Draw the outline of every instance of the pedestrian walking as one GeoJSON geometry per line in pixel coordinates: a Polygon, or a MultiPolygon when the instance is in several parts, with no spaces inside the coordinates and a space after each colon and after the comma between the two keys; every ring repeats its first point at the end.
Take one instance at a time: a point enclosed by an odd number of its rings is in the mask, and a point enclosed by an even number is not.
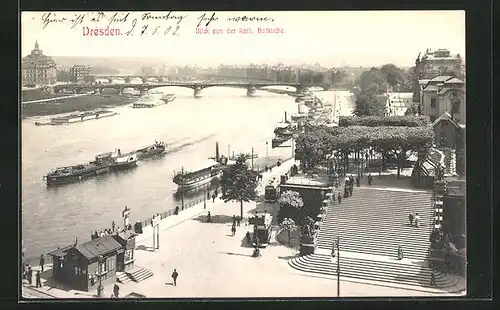
{"type": "Polygon", "coordinates": [[[360,179],[359,174],[356,178],[356,186],[359,187],[360,187],[360,179]]]}
{"type": "Polygon", "coordinates": [[[431,272],[430,285],[434,287],[436,287],[435,277],[435,273],[434,268],[431,272]]]}
{"type": "Polygon", "coordinates": [[[33,271],[30,265],[28,265],[27,275],[28,281],[28,282],[31,286],[32,282],[32,279],[33,271]]]}
{"type": "Polygon", "coordinates": [[[353,192],[353,184],[351,183],[349,187],[349,196],[352,196],[353,192]]]}
{"type": "Polygon", "coordinates": [[[414,215],[411,213],[408,215],[408,217],[410,225],[411,226],[413,226],[414,215]]]}
{"type": "Polygon", "coordinates": [[[398,257],[398,260],[402,260],[404,258],[403,251],[401,247],[402,246],[398,246],[398,255],[397,253],[398,257]]]}
{"type": "Polygon", "coordinates": [[[341,203],[342,197],[340,193],[338,193],[337,199],[338,197],[339,206],[341,203]]]}
{"type": "Polygon", "coordinates": [[[231,229],[232,236],[234,236],[236,231],[236,227],[234,224],[231,229]]]}
{"type": "Polygon", "coordinates": [[[213,204],[215,201],[216,195],[214,192],[212,195],[213,204]]]}
{"type": "Polygon", "coordinates": [[[178,215],[179,213],[179,206],[176,206],[175,210],[174,214],[175,212],[175,215],[178,215]]]}
{"type": "Polygon", "coordinates": [[[235,226],[236,224],[236,217],[237,216],[233,215],[232,220],[232,225],[235,226]]]}
{"type": "Polygon", "coordinates": [[[214,193],[217,198],[218,195],[218,191],[219,190],[215,189],[214,193]]]}
{"type": "Polygon", "coordinates": [[[45,263],[44,256],[43,253],[40,257],[40,261],[39,263],[42,273],[44,270],[44,265],[45,263]]]}
{"type": "Polygon", "coordinates": [[[372,178],[373,178],[371,174],[369,174],[368,177],[368,184],[371,185],[372,183],[372,178]]]}
{"type": "Polygon", "coordinates": [[[178,271],[177,273],[176,269],[174,269],[172,274],[171,276],[173,280],[173,285],[176,286],[176,284],[178,276],[178,271]]]}
{"type": "Polygon", "coordinates": [[[418,228],[420,224],[420,217],[418,213],[416,213],[414,218],[415,226],[416,227],[418,228]]]}
{"type": "Polygon", "coordinates": [[[116,284],[115,283],[113,290],[114,296],[115,298],[119,298],[119,286],[116,284]]]}
{"type": "Polygon", "coordinates": [[[238,217],[237,215],[236,220],[237,227],[241,227],[240,226],[241,219],[239,215],[238,217]]]}
{"type": "Polygon", "coordinates": [[[210,198],[210,192],[207,192],[207,200],[210,200],[211,196],[210,198]]]}
{"type": "Polygon", "coordinates": [[[116,225],[114,221],[112,221],[112,230],[113,234],[115,231],[116,225]]]}
{"type": "Polygon", "coordinates": [[[41,280],[41,275],[40,271],[37,271],[36,276],[36,285],[37,289],[38,287],[42,287],[41,280]]]}

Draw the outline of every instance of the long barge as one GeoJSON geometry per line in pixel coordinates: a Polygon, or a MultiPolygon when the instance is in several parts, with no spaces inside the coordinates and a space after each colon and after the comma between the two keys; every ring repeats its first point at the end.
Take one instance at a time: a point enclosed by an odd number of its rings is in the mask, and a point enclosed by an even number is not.
{"type": "Polygon", "coordinates": [[[111,172],[117,172],[115,171],[125,170],[137,167],[138,157],[134,154],[128,154],[122,155],[119,150],[116,152],[109,152],[96,155],[95,159],[89,163],[69,166],[59,167],[47,174],[44,179],[48,187],[49,186],[67,184],[80,181],[111,172]]]}
{"type": "Polygon", "coordinates": [[[208,183],[215,179],[220,177],[222,172],[221,168],[221,164],[215,160],[209,159],[202,163],[198,166],[190,169],[185,170],[182,168],[181,172],[175,173],[173,178],[173,182],[178,185],[178,189],[182,190],[186,190],[194,188],[208,183]]]}
{"type": "Polygon", "coordinates": [[[98,111],[74,112],[67,115],[58,117],[51,118],[49,122],[35,122],[35,125],[39,126],[44,125],[59,125],[68,124],[100,119],[113,116],[118,114],[117,112],[108,110],[96,110],[98,111]]]}
{"type": "Polygon", "coordinates": [[[114,152],[109,152],[97,155],[93,161],[89,163],[56,168],[56,169],[48,173],[44,178],[47,186],[67,184],[80,181],[111,172],[130,169],[136,167],[139,160],[144,160],[160,156],[166,154],[166,143],[155,141],[155,143],[131,152],[122,154],[120,148],[114,152]]]}

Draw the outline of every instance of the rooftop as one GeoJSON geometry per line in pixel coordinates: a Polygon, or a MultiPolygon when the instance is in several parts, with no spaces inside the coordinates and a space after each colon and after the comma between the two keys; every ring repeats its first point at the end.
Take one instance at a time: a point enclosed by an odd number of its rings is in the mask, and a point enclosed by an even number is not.
{"type": "Polygon", "coordinates": [[[122,246],[114,239],[112,235],[105,235],[105,236],[95,239],[80,245],[75,246],[75,249],[88,259],[91,259],[108,253],[121,248],[122,246]]]}
{"type": "Polygon", "coordinates": [[[447,112],[445,111],[442,115],[437,118],[432,124],[433,127],[437,125],[439,122],[444,121],[448,121],[452,123],[456,128],[461,127],[456,121],[452,119],[451,115],[447,112]]]}

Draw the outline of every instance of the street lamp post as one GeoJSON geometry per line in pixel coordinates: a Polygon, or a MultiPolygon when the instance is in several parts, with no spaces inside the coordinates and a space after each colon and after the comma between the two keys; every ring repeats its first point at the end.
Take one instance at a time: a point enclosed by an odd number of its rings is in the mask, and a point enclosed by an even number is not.
{"type": "Polygon", "coordinates": [[[340,264],[339,237],[336,238],[338,239],[334,243],[332,247],[332,252],[331,254],[333,263],[336,258],[337,266],[337,291],[337,297],[340,297],[340,264]]]}
{"type": "Polygon", "coordinates": [[[206,188],[204,188],[203,203],[204,209],[206,209],[206,188]]]}
{"type": "Polygon", "coordinates": [[[103,291],[102,280],[102,269],[103,257],[104,256],[100,255],[98,257],[98,269],[96,272],[98,276],[99,283],[97,289],[97,294],[98,298],[102,298],[103,291]]]}

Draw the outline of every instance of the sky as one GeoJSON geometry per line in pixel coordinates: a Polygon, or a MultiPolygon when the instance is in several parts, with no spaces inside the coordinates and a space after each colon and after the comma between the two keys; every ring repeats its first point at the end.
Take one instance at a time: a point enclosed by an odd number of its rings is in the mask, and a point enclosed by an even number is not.
{"type": "Polygon", "coordinates": [[[374,66],[392,63],[398,66],[412,66],[419,52],[429,49],[447,48],[454,54],[465,56],[465,11],[284,11],[234,12],[175,12],[150,12],[150,17],[168,17],[168,19],[142,19],[144,12],[104,12],[103,16],[96,12],[23,12],[21,16],[21,55],[25,56],[29,54],[37,40],[44,54],[51,56],[120,57],[161,57],[180,64],[189,64],[205,66],[223,64],[274,64],[281,63],[293,65],[305,63],[313,64],[318,63],[326,67],[343,66],[374,66]],[[90,29],[104,29],[110,28],[120,32],[120,36],[89,36],[90,29]],[[207,19],[215,13],[215,19],[206,27],[207,20],[199,27],[208,29],[209,34],[196,34],[199,19],[203,16],[207,19]],[[268,21],[228,21],[228,17],[267,17],[268,21]],[[256,28],[266,28],[279,29],[280,33],[258,34],[256,28]],[[132,27],[136,19],[132,37],[125,34],[132,27]],[[250,29],[253,33],[239,34],[240,29],[250,29]],[[115,21],[128,13],[125,22],[115,21]],[[227,33],[226,29],[234,29],[236,33],[227,33]],[[222,30],[222,34],[214,34],[213,30],[222,30]],[[146,31],[142,36],[140,31],[147,26],[146,31]],[[170,32],[164,34],[170,26],[170,32]],[[83,19],[75,18],[83,15],[83,19]]]}

